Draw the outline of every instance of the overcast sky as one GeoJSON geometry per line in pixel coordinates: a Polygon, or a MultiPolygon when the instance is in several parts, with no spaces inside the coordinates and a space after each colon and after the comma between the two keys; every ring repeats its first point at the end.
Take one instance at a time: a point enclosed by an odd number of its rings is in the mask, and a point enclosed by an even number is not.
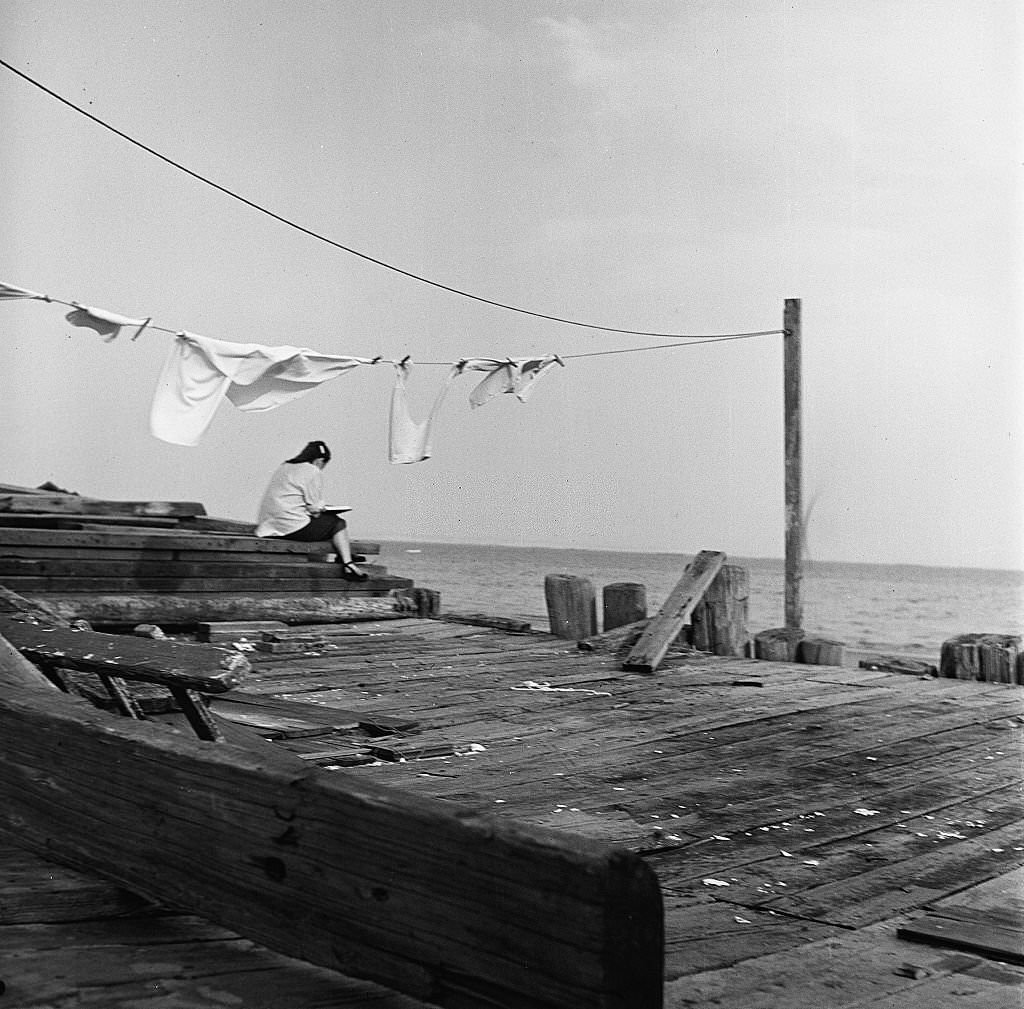
{"type": "MultiPolygon", "coordinates": [[[[808,546],[816,559],[1024,568],[1022,423],[1020,29],[1013,0],[582,2],[197,2],[0,0],[1,58],[141,142],[294,222],[398,267],[488,298],[541,312],[625,329],[708,334],[780,328],[785,297],[803,300],[805,497],[814,503],[808,546]]],[[[311,438],[325,438],[337,455],[326,475],[330,497],[350,502],[356,536],[781,556],[783,550],[782,337],[575,359],[542,381],[526,405],[507,395],[471,411],[472,377],[458,380],[435,426],[434,459],[409,467],[386,461],[391,367],[360,368],[273,412],[246,415],[225,404],[197,448],[167,445],[148,434],[149,400],[172,337],[157,331],[109,342],[65,322],[61,305],[0,301],[1,482],[36,485],[45,480],[98,497],[202,500],[212,514],[251,519],[269,472],[311,438]]],[[[417,283],[299,233],[180,173],[0,68],[0,280],[222,340],[306,346],[328,353],[450,361],[466,356],[570,355],[654,345],[658,340],[566,326],[501,310],[417,283]]],[[[445,368],[419,365],[409,379],[416,410],[426,411],[445,368]]]]}

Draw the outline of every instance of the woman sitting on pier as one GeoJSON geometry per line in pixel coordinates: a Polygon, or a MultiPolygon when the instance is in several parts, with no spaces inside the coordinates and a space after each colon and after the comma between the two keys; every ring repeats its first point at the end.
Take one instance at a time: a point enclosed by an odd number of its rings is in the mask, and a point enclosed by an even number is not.
{"type": "Polygon", "coordinates": [[[299,454],[283,463],[273,474],[260,505],[256,535],[263,537],[277,537],[304,542],[331,540],[340,558],[342,578],[352,581],[364,581],[369,577],[354,564],[346,522],[336,513],[326,509],[323,492],[322,470],[331,459],[331,453],[324,441],[310,441],[299,454]]]}

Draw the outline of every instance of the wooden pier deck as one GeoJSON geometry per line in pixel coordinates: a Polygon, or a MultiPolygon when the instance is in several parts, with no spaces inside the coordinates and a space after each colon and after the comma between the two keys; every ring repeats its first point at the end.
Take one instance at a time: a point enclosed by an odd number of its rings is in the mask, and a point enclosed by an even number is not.
{"type": "MultiPolygon", "coordinates": [[[[639,852],[657,873],[664,895],[666,939],[665,1005],[735,1009],[920,1009],[949,1006],[1000,1009],[1024,1005],[1024,802],[1022,796],[1024,689],[847,668],[764,663],[673,650],[654,676],[622,671],[612,645],[587,652],[556,638],[436,620],[402,619],[284,631],[272,652],[248,651],[254,666],[241,691],[214,702],[213,711],[253,726],[311,762],[473,809],[604,840],[639,852]],[[897,932],[914,925],[946,936],[943,947],[910,942],[897,932]]],[[[0,894],[0,978],[23,996],[25,979],[60,966],[60,979],[20,1006],[143,1005],[110,993],[189,991],[187,996],[153,1005],[328,1006],[410,1007],[419,1003],[273,954],[195,919],[120,906],[131,898],[85,876],[61,885],[64,870],[50,869],[53,887],[0,894]],[[69,918],[67,892],[88,891],[69,918]]],[[[4,848],[0,865],[15,864],[26,881],[44,865],[4,848]]]]}

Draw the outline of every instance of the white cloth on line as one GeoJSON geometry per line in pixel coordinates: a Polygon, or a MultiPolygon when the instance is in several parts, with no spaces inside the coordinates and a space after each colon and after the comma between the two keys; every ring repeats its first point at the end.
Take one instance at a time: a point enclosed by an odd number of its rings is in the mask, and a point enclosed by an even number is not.
{"type": "Polygon", "coordinates": [[[475,408],[483,405],[498,394],[513,394],[524,404],[532,394],[535,383],[556,364],[564,367],[564,362],[556,355],[550,354],[540,358],[525,358],[500,360],[494,359],[471,359],[462,363],[462,367],[467,370],[489,371],[489,375],[475,387],[469,397],[471,406],[475,408]]]}
{"type": "Polygon", "coordinates": [[[150,429],[155,437],[175,444],[197,445],[224,397],[244,412],[270,410],[301,396],[323,383],[360,365],[373,363],[370,359],[325,354],[306,348],[235,343],[217,340],[183,332],[175,338],[158,380],[150,415],[150,429]]]}
{"type": "Polygon", "coordinates": [[[150,319],[140,319],[128,317],[101,309],[83,305],[73,302],[74,308],[65,315],[66,320],[75,326],[91,328],[101,335],[108,337],[108,342],[118,336],[122,327],[129,326],[137,327],[137,331],[133,337],[134,340],[149,323],[150,319]]]}
{"type": "Polygon", "coordinates": [[[259,507],[256,536],[283,536],[305,527],[314,515],[319,514],[325,507],[322,470],[311,462],[297,463],[285,463],[279,466],[272,476],[259,507]]]}
{"type": "Polygon", "coordinates": [[[408,403],[407,379],[410,368],[406,363],[394,362],[396,375],[391,397],[389,420],[389,463],[394,464],[410,464],[424,461],[431,456],[431,430],[433,422],[445,398],[452,381],[462,370],[456,365],[450,370],[436,396],[426,419],[418,422],[412,419],[408,403]]]}

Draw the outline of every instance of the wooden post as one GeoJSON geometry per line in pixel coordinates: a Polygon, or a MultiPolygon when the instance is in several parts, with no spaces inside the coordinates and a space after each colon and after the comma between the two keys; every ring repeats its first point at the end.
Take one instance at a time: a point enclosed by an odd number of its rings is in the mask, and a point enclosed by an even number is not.
{"type": "Polygon", "coordinates": [[[801,299],[786,299],[784,313],[784,430],[785,452],[785,505],[786,521],[785,544],[785,627],[792,630],[801,628],[803,620],[802,579],[802,549],[803,537],[801,419],[801,299]]]}
{"type": "Polygon", "coordinates": [[[603,632],[645,619],[647,615],[646,587],[641,583],[622,582],[606,585],[603,590],[603,632]]]}
{"type": "Polygon", "coordinates": [[[691,643],[696,649],[722,656],[745,656],[750,638],[747,621],[749,590],[749,578],[747,570],[740,566],[725,564],[722,568],[693,612],[692,621],[691,643]]]}
{"type": "Polygon", "coordinates": [[[550,574],[545,577],[544,587],[551,634],[562,638],[577,640],[595,635],[597,631],[595,591],[592,584],[587,578],[566,574],[550,574]]]}

